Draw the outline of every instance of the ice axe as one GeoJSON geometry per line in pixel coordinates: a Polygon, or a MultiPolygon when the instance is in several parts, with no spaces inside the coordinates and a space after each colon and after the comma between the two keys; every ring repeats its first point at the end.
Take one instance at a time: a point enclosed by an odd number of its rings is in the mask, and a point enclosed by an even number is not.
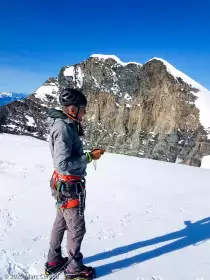
{"type": "Polygon", "coordinates": [[[96,160],[100,159],[101,155],[103,155],[105,151],[104,149],[95,149],[91,151],[90,154],[93,160],[93,165],[95,170],[96,170],[97,164],[96,165],[96,160]]]}

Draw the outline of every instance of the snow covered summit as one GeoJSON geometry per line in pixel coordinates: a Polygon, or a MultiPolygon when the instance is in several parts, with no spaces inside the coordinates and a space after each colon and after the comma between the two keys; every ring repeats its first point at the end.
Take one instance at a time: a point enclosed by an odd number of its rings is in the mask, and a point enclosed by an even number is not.
{"type": "Polygon", "coordinates": [[[111,59],[118,63],[119,64],[123,66],[127,66],[129,64],[135,64],[141,66],[142,66],[142,64],[135,62],[128,62],[126,63],[120,60],[117,56],[113,55],[108,55],[98,54],[94,54],[90,56],[90,58],[94,58],[100,60],[105,61],[109,59],[111,59]]]}

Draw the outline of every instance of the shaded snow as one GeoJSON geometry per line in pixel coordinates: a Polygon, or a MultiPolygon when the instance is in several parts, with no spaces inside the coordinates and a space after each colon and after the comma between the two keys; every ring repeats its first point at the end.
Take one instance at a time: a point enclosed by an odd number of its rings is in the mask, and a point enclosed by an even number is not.
{"type": "Polygon", "coordinates": [[[84,73],[81,68],[82,67],[77,67],[77,77],[76,75],[77,81],[77,85],[80,89],[82,87],[83,83],[84,73]]]}
{"type": "Polygon", "coordinates": [[[26,117],[28,121],[27,124],[27,125],[31,126],[35,126],[35,123],[34,118],[27,115],[24,117],[26,117]]]}
{"type": "Polygon", "coordinates": [[[92,76],[91,78],[92,78],[96,87],[100,88],[100,86],[96,78],[92,76]]]}
{"type": "Polygon", "coordinates": [[[66,67],[63,73],[64,76],[68,77],[72,77],[72,81],[76,83],[78,88],[81,88],[83,84],[84,73],[81,68],[80,66],[76,65],[74,66],[70,66],[66,67]]]}
{"type": "Polygon", "coordinates": [[[19,129],[21,128],[16,125],[12,124],[8,124],[6,125],[2,125],[9,128],[16,129],[21,130],[19,129]]]}
{"type": "Polygon", "coordinates": [[[132,99],[132,98],[127,92],[124,97],[124,99],[128,100],[126,101],[131,101],[132,99]]]}

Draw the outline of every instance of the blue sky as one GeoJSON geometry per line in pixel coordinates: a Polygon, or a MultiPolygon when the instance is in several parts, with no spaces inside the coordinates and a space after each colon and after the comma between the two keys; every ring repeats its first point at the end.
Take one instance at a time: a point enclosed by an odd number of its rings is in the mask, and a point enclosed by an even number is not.
{"type": "Polygon", "coordinates": [[[175,1],[171,0],[123,1],[103,1],[40,0],[2,0],[0,4],[0,91],[10,91],[31,93],[50,77],[57,76],[61,66],[69,65],[83,61],[93,53],[114,54],[124,61],[135,61],[143,63],[153,57],[161,57],[206,87],[210,89],[210,1],[206,0],[179,0],[175,1]]]}

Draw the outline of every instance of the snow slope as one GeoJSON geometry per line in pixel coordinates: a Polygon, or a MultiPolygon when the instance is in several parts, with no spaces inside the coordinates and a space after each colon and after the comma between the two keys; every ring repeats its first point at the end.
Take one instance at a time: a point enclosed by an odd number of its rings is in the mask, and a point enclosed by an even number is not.
{"type": "MultiPolygon", "coordinates": [[[[210,207],[209,170],[119,155],[105,154],[103,158],[98,162],[96,171],[91,163],[88,168],[87,187],[87,201],[86,218],[87,232],[81,249],[85,257],[85,263],[96,267],[99,278],[113,280],[162,280],[181,280],[210,279],[210,252],[210,207]]],[[[47,142],[28,137],[0,134],[0,180],[1,184],[0,203],[0,279],[13,279],[19,275],[23,279],[44,279],[43,268],[47,253],[51,227],[54,219],[55,211],[54,202],[49,189],[49,180],[52,170],[51,160],[47,142]]],[[[66,254],[64,242],[62,251],[66,254]]]]}
{"type": "Polygon", "coordinates": [[[202,159],[201,167],[206,169],[210,169],[210,156],[208,155],[209,156],[204,156],[202,159]]]}

